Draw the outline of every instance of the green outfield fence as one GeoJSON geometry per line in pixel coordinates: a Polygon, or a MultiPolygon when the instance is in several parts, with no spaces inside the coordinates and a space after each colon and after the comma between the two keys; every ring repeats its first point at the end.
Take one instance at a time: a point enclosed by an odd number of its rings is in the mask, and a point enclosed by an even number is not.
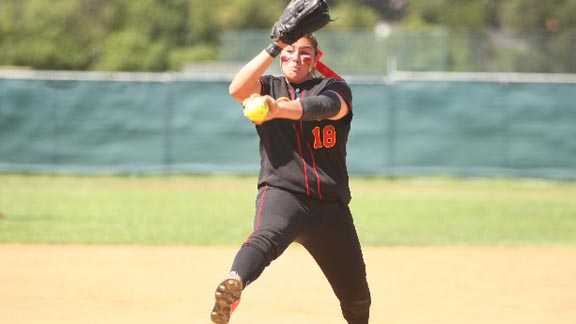
{"type": "MultiPolygon", "coordinates": [[[[243,174],[257,173],[259,167],[257,137],[253,125],[242,116],[241,108],[227,93],[230,74],[174,73],[131,73],[0,71],[0,171],[23,173],[118,174],[226,173],[243,174]]],[[[576,179],[576,76],[568,74],[405,73],[397,71],[382,77],[346,76],[354,92],[354,121],[349,144],[348,164],[352,175],[379,175],[388,176],[411,175],[500,176],[576,179]]]]}

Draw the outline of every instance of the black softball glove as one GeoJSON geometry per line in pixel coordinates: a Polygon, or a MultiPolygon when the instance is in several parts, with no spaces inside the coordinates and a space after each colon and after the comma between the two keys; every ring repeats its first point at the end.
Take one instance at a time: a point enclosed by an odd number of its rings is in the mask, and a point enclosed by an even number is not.
{"type": "Polygon", "coordinates": [[[287,6],[276,23],[272,26],[271,36],[272,40],[276,41],[280,40],[286,44],[291,45],[304,35],[308,34],[320,29],[328,24],[331,20],[329,13],[329,9],[326,0],[292,0],[287,6]]]}

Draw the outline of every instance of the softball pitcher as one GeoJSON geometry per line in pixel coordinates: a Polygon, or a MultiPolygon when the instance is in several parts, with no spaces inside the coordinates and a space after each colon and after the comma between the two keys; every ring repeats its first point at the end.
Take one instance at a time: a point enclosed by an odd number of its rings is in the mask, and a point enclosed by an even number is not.
{"type": "Polygon", "coordinates": [[[239,303],[242,290],[257,279],[268,265],[282,254],[291,243],[298,242],[311,254],[326,277],[340,303],[343,316],[350,324],[368,324],[371,300],[367,279],[364,259],[349,207],[351,197],[346,161],[346,147],[352,119],[352,93],[345,81],[319,62],[318,44],[313,34],[308,34],[293,43],[287,44],[280,40],[273,43],[240,69],[229,86],[230,94],[242,104],[256,96],[263,96],[269,107],[269,112],[265,120],[255,125],[260,140],[259,145],[261,163],[255,209],[254,231],[241,246],[233,261],[229,275],[216,287],[215,300],[210,319],[215,323],[228,323],[232,312],[239,303]],[[262,75],[279,54],[282,76],[262,75]],[[329,76],[315,77],[318,66],[329,76]]]}

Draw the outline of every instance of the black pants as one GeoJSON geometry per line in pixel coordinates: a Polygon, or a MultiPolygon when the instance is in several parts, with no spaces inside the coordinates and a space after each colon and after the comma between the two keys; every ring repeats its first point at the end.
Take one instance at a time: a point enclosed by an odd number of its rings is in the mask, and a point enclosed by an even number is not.
{"type": "Polygon", "coordinates": [[[256,201],[256,213],[254,223],[254,231],[242,246],[235,257],[231,270],[237,272],[244,281],[245,286],[257,279],[268,265],[283,253],[292,242],[297,242],[303,245],[313,257],[325,275],[340,303],[344,318],[351,324],[368,324],[370,301],[370,294],[366,278],[366,269],[361,248],[349,208],[336,201],[328,202],[311,199],[272,187],[263,187],[259,191],[256,201]]]}

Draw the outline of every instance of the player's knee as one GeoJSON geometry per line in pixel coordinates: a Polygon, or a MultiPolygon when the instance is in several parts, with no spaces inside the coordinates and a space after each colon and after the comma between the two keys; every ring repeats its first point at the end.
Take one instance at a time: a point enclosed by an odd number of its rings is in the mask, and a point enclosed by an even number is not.
{"type": "Polygon", "coordinates": [[[367,296],[361,299],[355,300],[345,304],[341,304],[342,311],[346,320],[347,320],[348,324],[368,324],[370,305],[371,307],[371,298],[369,294],[367,296]]]}

